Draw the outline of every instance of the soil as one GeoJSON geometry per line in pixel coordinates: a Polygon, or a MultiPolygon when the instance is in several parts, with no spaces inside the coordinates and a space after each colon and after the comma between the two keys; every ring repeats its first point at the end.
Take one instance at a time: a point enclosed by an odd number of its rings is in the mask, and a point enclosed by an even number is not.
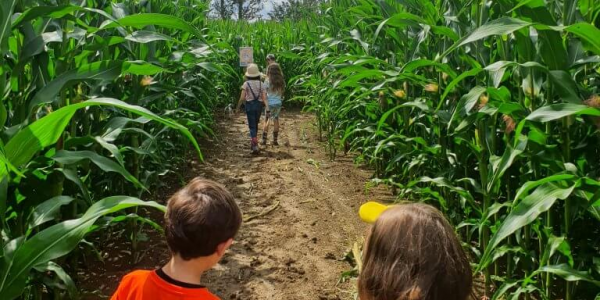
{"type": "MultiPolygon", "coordinates": [[[[353,244],[362,241],[367,226],[359,221],[357,212],[360,205],[369,200],[389,200],[394,198],[385,187],[366,188],[372,171],[355,165],[349,154],[330,162],[324,144],[318,141],[314,116],[297,111],[283,112],[281,116],[280,146],[271,146],[272,136],[269,136],[269,145],[263,146],[259,155],[251,155],[249,147],[248,129],[243,114],[220,118],[215,132],[218,139],[204,144],[205,163],[191,159],[182,176],[187,180],[197,175],[224,183],[235,195],[245,219],[235,243],[217,267],[205,274],[202,281],[214,293],[223,299],[355,299],[355,278],[341,275],[353,271],[351,251],[353,244]]],[[[141,258],[134,262],[130,244],[116,231],[114,237],[97,244],[98,255],[104,257],[102,262],[92,256],[78,274],[77,280],[87,299],[106,299],[116,288],[122,276],[135,269],[156,269],[168,261],[168,251],[161,234],[149,230],[143,237],[148,238],[138,245],[141,258]]],[[[157,192],[154,198],[163,202],[183,184],[175,178],[171,187],[157,192]]],[[[160,224],[162,215],[152,211],[150,217],[160,224]]]]}

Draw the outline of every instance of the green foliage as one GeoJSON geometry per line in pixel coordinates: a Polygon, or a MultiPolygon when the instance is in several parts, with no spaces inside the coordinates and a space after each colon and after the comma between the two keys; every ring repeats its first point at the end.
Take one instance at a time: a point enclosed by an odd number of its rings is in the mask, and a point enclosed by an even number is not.
{"type": "Polygon", "coordinates": [[[598,294],[600,274],[597,270],[599,240],[589,237],[600,235],[598,219],[600,146],[600,59],[597,47],[599,5],[589,5],[590,1],[579,1],[579,6],[543,1],[497,1],[486,3],[457,0],[429,1],[373,1],[337,0],[322,8],[320,16],[306,16],[296,22],[256,23],[249,30],[231,22],[212,22],[208,25],[215,31],[231,34],[229,41],[233,46],[238,35],[241,44],[254,46],[260,60],[268,51],[278,54],[288,79],[289,100],[297,101],[316,114],[319,129],[334,160],[340,150],[356,152],[358,161],[372,165],[375,170],[373,182],[384,183],[396,190],[398,199],[430,202],[441,208],[458,227],[458,231],[486,282],[484,293],[493,299],[591,299],[598,294]]]}
{"type": "Polygon", "coordinates": [[[121,214],[113,219],[127,222],[126,230],[131,231],[133,259],[137,256],[135,235],[146,225],[160,229],[157,224],[137,215],[139,206],[163,210],[163,205],[138,199],[166,184],[161,177],[177,172],[182,163],[194,156],[203,159],[197,139],[212,135],[212,109],[223,104],[232,96],[229,92],[213,87],[228,83],[234,74],[230,66],[221,62],[228,53],[216,51],[206,41],[207,36],[203,33],[205,4],[197,1],[80,1],[76,4],[70,1],[26,1],[14,0],[0,3],[0,47],[2,54],[0,67],[0,228],[2,235],[0,258],[0,299],[77,297],[76,280],[69,276],[77,272],[82,254],[78,245],[91,231],[100,239],[105,238],[104,226],[123,226],[120,221],[95,226],[97,220],[109,214],[121,214]]]}
{"type": "MultiPolygon", "coordinates": [[[[374,166],[374,183],[387,183],[397,194],[398,199],[429,202],[441,208],[452,221],[485,281],[484,293],[492,299],[592,299],[600,294],[600,240],[591,237],[600,236],[600,52],[598,43],[600,7],[593,1],[566,2],[501,0],[484,3],[460,0],[422,1],[336,0],[313,9],[319,14],[302,10],[294,21],[252,23],[205,19],[205,1],[85,1],[81,4],[10,0],[0,2],[0,50],[3,54],[0,69],[0,221],[3,237],[1,299],[34,298],[44,289],[55,296],[76,294],[71,276],[77,267],[59,257],[79,258],[77,245],[101,216],[138,205],[161,208],[155,204],[113,194],[142,196],[158,187],[164,174],[173,174],[187,157],[190,141],[199,153],[197,138],[211,135],[212,108],[234,102],[242,82],[237,56],[239,46],[253,46],[255,61],[262,66],[267,53],[274,53],[286,76],[285,106],[296,104],[315,114],[320,135],[334,160],[340,151],[357,153],[357,161],[374,166]],[[63,246],[49,245],[37,240],[61,233],[69,242],[63,246]],[[52,280],[36,281],[40,275],[52,280]]],[[[157,225],[134,214],[116,216],[110,227],[121,223],[157,225]]]]}

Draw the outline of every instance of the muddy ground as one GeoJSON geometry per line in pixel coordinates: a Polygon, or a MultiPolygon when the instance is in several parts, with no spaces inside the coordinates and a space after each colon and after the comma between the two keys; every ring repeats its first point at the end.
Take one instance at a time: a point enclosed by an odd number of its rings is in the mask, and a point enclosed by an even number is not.
{"type": "MultiPolygon", "coordinates": [[[[250,155],[248,132],[244,115],[236,115],[230,118],[221,118],[217,127],[217,139],[204,145],[205,162],[190,161],[183,176],[187,178],[201,176],[224,183],[235,195],[244,214],[245,221],[234,245],[221,263],[205,275],[202,282],[223,299],[287,299],[293,300],[316,299],[355,299],[355,279],[344,280],[343,273],[352,271],[351,259],[345,259],[354,243],[362,239],[366,229],[357,216],[358,207],[367,200],[390,200],[393,196],[384,188],[365,188],[372,171],[354,165],[351,156],[339,157],[334,161],[329,160],[324,144],[319,142],[312,115],[294,111],[282,112],[280,146],[269,145],[263,148],[259,156],[250,155]]],[[[87,299],[105,299],[115,290],[121,277],[133,269],[156,269],[168,260],[168,250],[160,234],[149,232],[148,240],[139,244],[141,258],[134,264],[128,242],[116,237],[97,246],[105,263],[92,259],[79,271],[78,281],[87,299]]],[[[180,186],[177,182],[169,191],[157,191],[158,201],[163,201],[180,186]]],[[[153,218],[160,223],[161,214],[152,214],[153,218]]]]}

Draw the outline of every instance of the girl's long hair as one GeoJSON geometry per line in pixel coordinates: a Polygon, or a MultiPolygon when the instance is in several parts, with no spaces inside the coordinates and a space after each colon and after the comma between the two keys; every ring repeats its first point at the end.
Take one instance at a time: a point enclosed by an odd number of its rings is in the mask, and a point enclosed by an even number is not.
{"type": "Polygon", "coordinates": [[[363,269],[359,277],[358,287],[360,300],[467,300],[472,294],[472,273],[468,259],[452,227],[441,213],[435,208],[426,204],[414,203],[399,205],[388,209],[380,216],[372,229],[363,254],[363,269]]]}
{"type": "Polygon", "coordinates": [[[282,95],[284,94],[285,86],[285,82],[283,73],[280,65],[276,63],[273,63],[267,67],[267,76],[269,80],[269,92],[277,94],[282,95]]]}

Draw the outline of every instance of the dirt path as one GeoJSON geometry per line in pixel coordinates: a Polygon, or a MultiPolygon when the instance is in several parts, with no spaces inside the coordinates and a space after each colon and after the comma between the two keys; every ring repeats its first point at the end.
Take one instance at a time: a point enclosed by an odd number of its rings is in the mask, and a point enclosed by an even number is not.
{"type": "MultiPolygon", "coordinates": [[[[369,199],[389,199],[389,193],[380,188],[365,190],[365,184],[369,179],[370,171],[355,167],[350,157],[342,157],[333,162],[329,161],[322,144],[317,141],[312,116],[298,112],[283,112],[282,117],[280,147],[267,146],[258,157],[249,153],[247,129],[244,116],[240,115],[219,122],[217,134],[219,138],[211,148],[205,150],[206,160],[205,164],[193,162],[186,177],[201,176],[224,183],[237,198],[246,220],[234,245],[223,261],[203,278],[204,283],[215,293],[223,299],[353,299],[355,281],[340,282],[342,272],[350,271],[353,267],[343,258],[355,242],[363,237],[366,228],[356,216],[359,205],[369,199]]],[[[103,265],[101,270],[94,270],[107,280],[84,280],[84,286],[91,286],[105,295],[115,288],[119,277],[133,268],[155,268],[160,266],[168,257],[166,246],[156,236],[145,244],[152,245],[141,262],[133,266],[126,261],[109,261],[111,266],[103,265]]]]}

